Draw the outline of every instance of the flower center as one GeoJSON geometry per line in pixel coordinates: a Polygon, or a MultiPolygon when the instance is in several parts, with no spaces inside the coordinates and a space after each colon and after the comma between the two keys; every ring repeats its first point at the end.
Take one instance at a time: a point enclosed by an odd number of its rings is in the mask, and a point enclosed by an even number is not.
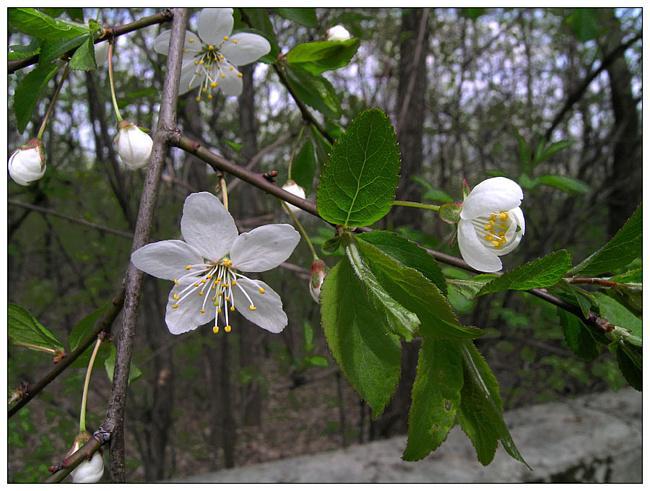
{"type": "MultiPolygon", "coordinates": [[[[188,279],[194,280],[179,292],[173,293],[172,298],[176,301],[172,305],[172,309],[178,309],[184,301],[193,294],[204,298],[200,310],[200,314],[206,314],[208,298],[211,302],[211,306],[215,308],[215,323],[212,330],[216,335],[219,331],[219,315],[224,319],[224,332],[229,333],[232,329],[229,320],[229,312],[235,312],[235,295],[243,295],[248,302],[248,309],[253,311],[257,309],[250,295],[239,283],[237,279],[246,277],[236,272],[231,259],[226,257],[217,262],[210,261],[202,264],[186,265],[185,269],[188,273],[174,280],[176,286],[181,285],[181,280],[188,279]]],[[[257,292],[261,295],[265,295],[265,288],[259,287],[257,292]]]]}
{"type": "Polygon", "coordinates": [[[226,58],[219,51],[223,44],[227,42],[234,44],[238,44],[237,39],[230,39],[229,36],[224,36],[223,42],[216,46],[211,44],[207,45],[203,45],[202,49],[195,56],[194,64],[198,66],[190,82],[190,86],[196,77],[203,77],[199,93],[196,98],[197,102],[201,100],[201,94],[206,93],[208,100],[213,98],[212,91],[219,86],[219,80],[227,78],[226,72],[236,72],[237,78],[242,78],[242,74],[226,61],[226,58]]]}
{"type": "Polygon", "coordinates": [[[475,229],[480,241],[487,247],[498,250],[503,248],[507,244],[515,237],[516,227],[516,222],[509,212],[503,211],[492,213],[488,216],[484,216],[478,217],[472,220],[475,229]]]}

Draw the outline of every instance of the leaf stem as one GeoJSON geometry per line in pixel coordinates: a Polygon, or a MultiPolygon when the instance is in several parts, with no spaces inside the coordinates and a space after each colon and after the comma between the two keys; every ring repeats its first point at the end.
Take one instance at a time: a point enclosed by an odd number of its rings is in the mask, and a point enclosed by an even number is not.
{"type": "Polygon", "coordinates": [[[282,205],[285,210],[289,215],[307,244],[312,254],[314,260],[318,260],[319,257],[311,240],[309,236],[301,223],[297,218],[285,201],[281,201],[282,205]]]}
{"type": "Polygon", "coordinates": [[[90,380],[92,373],[94,363],[99,349],[102,342],[103,335],[98,336],[92,353],[90,359],[86,373],[83,390],[80,414],[79,427],[79,432],[86,432],[86,414],[87,398],[90,380]]]}
{"type": "Polygon", "coordinates": [[[417,202],[407,201],[396,200],[392,202],[392,206],[399,206],[417,208],[429,210],[434,211],[439,211],[440,207],[439,205],[427,204],[417,202]]]}
{"type": "Polygon", "coordinates": [[[112,102],[117,121],[120,122],[123,120],[118,105],[116,97],[114,82],[113,69],[113,59],[114,43],[114,39],[109,39],[108,56],[108,61],[109,83],[111,91],[112,102]]]}
{"type": "Polygon", "coordinates": [[[56,101],[69,72],[69,64],[66,62],[62,76],[59,82],[51,99],[47,110],[40,127],[37,135],[37,139],[41,140],[42,138],[54,108],[56,101]]]}

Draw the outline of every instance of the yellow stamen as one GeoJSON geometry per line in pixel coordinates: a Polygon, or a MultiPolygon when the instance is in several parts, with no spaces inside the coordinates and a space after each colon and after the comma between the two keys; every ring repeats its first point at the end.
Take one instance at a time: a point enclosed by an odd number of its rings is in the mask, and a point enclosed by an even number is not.
{"type": "Polygon", "coordinates": [[[204,296],[205,292],[201,291],[199,291],[199,296],[204,296]]]}
{"type": "Polygon", "coordinates": [[[200,312],[200,314],[205,314],[205,309],[201,309],[200,312]]]}
{"type": "Polygon", "coordinates": [[[493,222],[489,222],[485,224],[484,228],[487,232],[488,231],[492,230],[494,225],[493,222]]]}
{"type": "Polygon", "coordinates": [[[234,306],[231,306],[230,309],[230,311],[234,312],[236,310],[234,306]]]}
{"type": "Polygon", "coordinates": [[[197,95],[195,98],[196,102],[200,102],[201,101],[201,97],[197,95]]]}
{"type": "Polygon", "coordinates": [[[229,325],[227,325],[224,327],[224,331],[227,333],[230,333],[232,329],[233,328],[229,325]]]}
{"type": "Polygon", "coordinates": [[[191,265],[186,265],[184,268],[184,269],[189,271],[190,269],[191,271],[192,267],[191,265]]]}
{"type": "Polygon", "coordinates": [[[223,41],[228,41],[229,40],[229,36],[225,35],[223,39],[225,40],[223,41]]]}
{"type": "Polygon", "coordinates": [[[208,45],[208,50],[214,50],[214,46],[212,45],[208,45]]]}
{"type": "Polygon", "coordinates": [[[499,214],[499,218],[503,221],[506,221],[508,218],[508,214],[506,212],[502,212],[499,214]]]}
{"type": "Polygon", "coordinates": [[[172,307],[174,309],[178,309],[179,307],[179,305],[177,304],[173,304],[172,307]]]}
{"type": "Polygon", "coordinates": [[[492,246],[496,248],[500,247],[500,242],[496,240],[492,240],[494,241],[491,241],[492,246]]]}
{"type": "Polygon", "coordinates": [[[265,289],[261,287],[259,287],[258,290],[260,294],[265,294],[265,289]]]}
{"type": "Polygon", "coordinates": [[[250,306],[249,304],[249,310],[254,311],[256,310],[256,307],[255,306],[251,304],[250,306]]]}
{"type": "Polygon", "coordinates": [[[231,286],[233,286],[237,285],[237,281],[233,279],[231,282],[231,286]]]}
{"type": "Polygon", "coordinates": [[[174,300],[178,300],[180,297],[181,296],[177,293],[174,293],[172,296],[174,300]]]}
{"type": "Polygon", "coordinates": [[[219,328],[216,324],[213,328],[213,332],[214,334],[218,334],[219,330],[219,328]]]}
{"type": "Polygon", "coordinates": [[[242,73],[238,72],[237,75],[238,78],[243,78],[243,77],[242,73]]]}
{"type": "Polygon", "coordinates": [[[212,81],[210,85],[212,88],[216,88],[218,86],[218,82],[214,81],[212,81]]]}
{"type": "Polygon", "coordinates": [[[228,268],[230,268],[231,267],[233,263],[231,262],[233,261],[228,258],[226,258],[222,260],[223,267],[224,266],[228,268]]]}

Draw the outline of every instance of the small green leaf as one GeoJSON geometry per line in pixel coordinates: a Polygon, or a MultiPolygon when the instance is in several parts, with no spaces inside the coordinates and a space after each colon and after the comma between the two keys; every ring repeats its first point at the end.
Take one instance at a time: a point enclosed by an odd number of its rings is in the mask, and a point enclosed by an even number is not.
{"type": "Polygon", "coordinates": [[[309,322],[305,321],[303,325],[304,343],[304,352],[308,353],[312,352],[314,348],[314,330],[309,322]]]}
{"type": "Polygon", "coordinates": [[[614,299],[601,292],[593,292],[592,294],[597,300],[601,317],[603,317],[616,326],[621,327],[627,330],[636,337],[642,338],[642,321],[626,308],[614,299]]]}
{"type": "Polygon", "coordinates": [[[629,384],[638,391],[642,391],[642,355],[641,350],[627,345],[623,342],[620,342],[617,347],[616,351],[616,355],[619,368],[624,377],[629,384]]]}
{"type": "Polygon", "coordinates": [[[37,103],[51,78],[57,73],[59,67],[55,62],[47,65],[40,64],[26,75],[19,81],[14,94],[13,105],[16,121],[18,131],[22,133],[25,129],[31,118],[37,103]]]}
{"type": "Polygon", "coordinates": [[[361,42],[356,38],[352,38],[344,41],[317,41],[300,44],[287,53],[286,58],[287,62],[292,66],[299,66],[314,75],[319,75],[326,71],[335,70],[348,65],[351,59],[356,53],[361,42]]]}
{"type": "Polygon", "coordinates": [[[46,328],[33,316],[24,308],[16,304],[9,304],[8,309],[8,336],[15,345],[38,351],[43,351],[54,355],[54,354],[65,351],[63,345],[51,331],[46,328]]]}
{"type": "Polygon", "coordinates": [[[514,128],[515,136],[518,146],[520,166],[523,172],[531,172],[531,162],[532,152],[529,145],[523,137],[516,128],[514,128]]]}
{"type": "Polygon", "coordinates": [[[599,19],[598,9],[594,8],[574,8],[572,12],[565,20],[565,21],[573,31],[579,41],[584,42],[595,39],[600,35],[602,28],[599,19]]]}
{"type": "Polygon", "coordinates": [[[521,266],[496,278],[484,286],[478,296],[507,290],[529,290],[535,288],[540,288],[553,286],[560,281],[571,266],[571,258],[569,253],[565,250],[561,250],[552,253],[542,258],[532,261],[521,266]]]}
{"type": "Polygon", "coordinates": [[[321,320],[327,342],[333,356],[350,383],[371,408],[375,418],[380,415],[393,394],[399,380],[401,361],[401,345],[398,337],[387,330],[385,318],[385,314],[377,309],[367,296],[367,290],[354,273],[347,259],[343,259],[327,274],[321,293],[321,320]]]}
{"type": "Polygon", "coordinates": [[[591,276],[614,271],[625,266],[635,259],[641,257],[642,247],[642,208],[640,205],[634,213],[614,236],[610,241],[597,251],[571,270],[570,274],[574,274],[579,273],[583,275],[591,276]]]}
{"type": "Polygon", "coordinates": [[[461,391],[463,384],[463,360],[458,341],[436,340],[425,338],[420,349],[416,375],[412,390],[412,400],[409,412],[408,441],[402,459],[410,461],[420,460],[441,445],[455,422],[457,410],[461,402],[461,391]]]}
{"type": "Polygon", "coordinates": [[[471,19],[472,21],[476,21],[479,17],[485,15],[487,12],[487,8],[483,7],[469,7],[465,8],[460,8],[459,11],[461,16],[471,19]]]}
{"type": "Polygon", "coordinates": [[[33,40],[29,45],[13,45],[9,46],[7,56],[8,61],[16,61],[28,58],[37,54],[40,52],[40,44],[37,40],[33,40]]]}
{"type": "Polygon", "coordinates": [[[85,341],[92,336],[92,331],[96,323],[101,317],[107,309],[109,305],[104,305],[83,318],[72,328],[68,337],[68,345],[71,352],[75,350],[85,341]]]}
{"type": "Polygon", "coordinates": [[[342,244],[340,236],[336,236],[327,240],[322,244],[321,249],[325,255],[342,255],[341,248],[342,244]]]}
{"type": "Polygon", "coordinates": [[[10,26],[15,29],[26,34],[48,42],[58,42],[63,40],[77,37],[88,33],[88,29],[86,26],[53,18],[46,14],[33,8],[8,8],[8,18],[10,26]]]}
{"type": "Polygon", "coordinates": [[[329,222],[350,227],[368,226],[379,220],[390,211],[395,194],[400,171],[400,156],[395,133],[389,119],[381,110],[373,109],[363,112],[353,120],[344,136],[339,139],[334,146],[331,157],[322,170],[317,195],[317,205],[320,215],[329,222]]]}
{"type": "Polygon", "coordinates": [[[590,187],[582,181],[568,176],[556,175],[544,175],[536,178],[536,183],[556,188],[569,194],[585,194],[590,191],[590,187]]]}
{"type": "Polygon", "coordinates": [[[600,351],[596,342],[590,332],[589,328],[577,317],[563,310],[558,308],[558,314],[564,333],[564,337],[568,347],[578,356],[583,359],[589,361],[593,360],[598,356],[600,351]]]}
{"type": "Polygon", "coordinates": [[[295,182],[302,187],[309,193],[312,188],[313,182],[317,167],[316,156],[314,146],[310,138],[308,138],[298,153],[292,165],[292,177],[295,182]]]}
{"type": "Polygon", "coordinates": [[[70,38],[66,38],[56,42],[47,41],[42,44],[39,63],[45,64],[55,60],[67,52],[87,43],[89,39],[92,41],[89,31],[84,33],[84,34],[70,38]]]}
{"type": "MultiPolygon", "coordinates": [[[[114,345],[111,345],[109,353],[107,357],[105,358],[104,363],[107,375],[110,381],[113,382],[113,378],[114,374],[116,359],[116,349],[114,345]]],[[[142,371],[132,362],[130,365],[128,380],[128,384],[136,380],[142,376],[142,371]]]]}
{"type": "Polygon", "coordinates": [[[287,19],[300,24],[306,27],[311,27],[313,28],[318,27],[318,22],[315,8],[312,7],[308,8],[289,8],[275,7],[274,11],[281,16],[287,19]]]}
{"type": "Polygon", "coordinates": [[[329,364],[327,358],[317,355],[312,355],[314,356],[309,356],[305,358],[305,362],[306,362],[308,366],[321,367],[327,367],[329,364]]]}
{"type": "Polygon", "coordinates": [[[335,90],[331,83],[322,76],[312,74],[300,66],[287,66],[286,73],[288,84],[300,101],[301,101],[320,112],[324,115],[330,117],[338,117],[341,111],[340,102],[335,90]]]}
{"type": "Polygon", "coordinates": [[[570,147],[574,143],[570,140],[561,140],[550,144],[545,147],[544,146],[540,146],[534,157],[534,164],[535,166],[549,159],[561,151],[570,147]]]}
{"type": "Polygon", "coordinates": [[[97,67],[95,57],[94,43],[93,38],[89,36],[85,42],[76,49],[70,61],[70,68],[74,70],[79,70],[88,71],[95,70],[97,67]]]}

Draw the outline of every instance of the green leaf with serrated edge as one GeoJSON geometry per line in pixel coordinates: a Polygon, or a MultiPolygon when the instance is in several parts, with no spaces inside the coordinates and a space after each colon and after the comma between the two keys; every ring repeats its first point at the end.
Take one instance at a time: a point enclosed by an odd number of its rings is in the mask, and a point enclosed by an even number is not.
{"type": "Polygon", "coordinates": [[[394,259],[409,267],[417,270],[438,287],[443,294],[447,296],[447,286],[445,278],[437,263],[434,258],[414,242],[398,235],[392,232],[384,231],[373,231],[359,235],[358,238],[370,243],[394,259]]]}
{"type": "Polygon", "coordinates": [[[342,242],[340,236],[336,236],[327,240],[322,244],[321,249],[325,255],[342,255],[345,253],[341,251],[342,242]]]}
{"type": "Polygon", "coordinates": [[[626,308],[618,302],[604,293],[598,292],[591,293],[595,298],[598,304],[600,315],[616,326],[621,327],[627,330],[635,336],[642,338],[642,321],[626,308]]]}
{"type": "Polygon", "coordinates": [[[287,53],[286,58],[287,62],[293,66],[297,65],[315,75],[319,75],[326,71],[335,70],[348,65],[351,59],[356,53],[361,42],[355,38],[342,41],[316,41],[299,44],[287,53]]]}
{"type": "Polygon", "coordinates": [[[44,13],[33,8],[10,8],[8,11],[8,20],[11,27],[26,34],[43,40],[56,42],[65,39],[73,38],[88,32],[88,28],[86,26],[53,18],[44,13]]]}
{"type": "Polygon", "coordinates": [[[460,393],[463,383],[463,362],[459,342],[449,340],[437,340],[425,338],[420,349],[416,375],[412,390],[408,427],[408,442],[402,458],[409,461],[416,461],[425,457],[443,443],[455,422],[457,410],[461,402],[460,393]]]}
{"type": "Polygon", "coordinates": [[[76,49],[70,61],[70,68],[74,70],[91,71],[97,68],[95,57],[94,43],[93,38],[89,36],[85,42],[76,49]]]}
{"type": "Polygon", "coordinates": [[[544,175],[538,177],[535,179],[536,183],[556,188],[570,194],[585,194],[590,191],[590,187],[585,182],[568,176],[556,175],[544,175]]]}
{"type": "Polygon", "coordinates": [[[53,63],[48,65],[43,65],[39,64],[35,69],[31,71],[19,81],[14,94],[13,104],[16,120],[17,130],[22,133],[25,129],[31,118],[37,103],[51,78],[55,75],[59,68],[57,64],[53,63]]]}
{"type": "Polygon", "coordinates": [[[642,206],[639,206],[633,214],[609,242],[570,271],[570,274],[574,275],[578,273],[582,275],[591,276],[614,271],[625,266],[635,259],[641,257],[642,249],[642,206]]]}
{"type": "Polygon", "coordinates": [[[567,250],[559,250],[539,259],[532,261],[520,266],[515,269],[500,276],[485,285],[479,293],[479,296],[507,290],[529,290],[535,288],[541,288],[553,286],[560,281],[571,266],[571,257],[567,250]]]}
{"type": "Polygon", "coordinates": [[[640,351],[631,346],[626,345],[624,342],[620,342],[617,347],[616,352],[617,362],[620,370],[626,380],[632,387],[638,391],[642,391],[642,355],[640,351]]]}
{"type": "MultiPolygon", "coordinates": [[[[110,349],[108,356],[104,359],[104,366],[108,377],[111,382],[113,382],[114,371],[115,367],[116,357],[117,355],[115,346],[111,344],[110,349]]],[[[142,376],[142,372],[132,361],[129,368],[128,385],[142,376]]]]}
{"type": "Polygon", "coordinates": [[[341,111],[340,102],[334,88],[328,80],[321,76],[313,75],[299,66],[288,66],[285,71],[289,85],[299,100],[320,112],[324,115],[330,117],[338,117],[341,111]]]}
{"type": "Polygon", "coordinates": [[[310,137],[305,142],[295,158],[292,165],[292,178],[295,182],[306,190],[308,195],[311,190],[317,167],[317,162],[314,147],[310,137]]]}
{"type": "Polygon", "coordinates": [[[40,63],[48,63],[55,60],[69,51],[83,45],[90,39],[92,41],[89,31],[73,38],[66,39],[56,42],[44,42],[42,45],[40,55],[40,63]]]}
{"type": "Polygon", "coordinates": [[[315,8],[289,8],[275,7],[273,10],[278,14],[284,18],[300,24],[306,27],[311,27],[313,28],[318,27],[318,22],[315,8]]]}
{"type": "Polygon", "coordinates": [[[478,275],[471,279],[446,279],[447,283],[453,287],[468,300],[474,299],[485,284],[493,280],[497,276],[490,274],[483,275],[478,275]]]}
{"type": "Polygon", "coordinates": [[[437,287],[420,272],[401,263],[369,243],[362,240],[357,240],[358,248],[362,255],[362,259],[371,269],[380,285],[393,301],[397,301],[401,306],[417,316],[420,322],[419,332],[423,336],[435,338],[475,338],[482,335],[482,331],[476,328],[461,325],[452,310],[447,300],[437,287]]]}
{"type": "Polygon", "coordinates": [[[8,47],[7,57],[8,61],[16,61],[28,58],[37,54],[40,52],[40,45],[37,40],[33,40],[29,45],[12,45],[8,47]]]}
{"type": "Polygon", "coordinates": [[[458,413],[458,419],[461,427],[470,439],[476,450],[478,459],[483,465],[487,465],[493,460],[498,441],[500,441],[507,453],[515,459],[529,467],[521,455],[515,444],[503,419],[503,409],[497,380],[492,371],[473,343],[465,342],[462,347],[464,368],[463,383],[461,394],[461,401],[458,413]]]}
{"type": "Polygon", "coordinates": [[[381,110],[373,109],[363,112],[352,121],[346,133],[334,145],[330,160],[322,168],[317,195],[317,205],[320,216],[329,222],[349,227],[369,226],[382,218],[390,211],[398,183],[400,166],[400,156],[395,133],[389,119],[381,110]]]}
{"type": "Polygon", "coordinates": [[[389,294],[375,275],[376,268],[373,272],[372,267],[376,266],[362,257],[359,250],[357,241],[351,235],[343,235],[342,240],[345,245],[345,249],[346,255],[355,273],[359,279],[365,286],[368,292],[368,297],[376,306],[381,311],[385,311],[386,319],[391,331],[404,337],[407,341],[411,340],[420,323],[418,316],[406,308],[389,294]]]}
{"type": "Polygon", "coordinates": [[[368,298],[365,286],[355,275],[347,259],[343,258],[327,275],[321,291],[321,322],[330,351],[350,383],[371,408],[375,418],[381,414],[396,388],[399,379],[401,362],[401,345],[398,337],[387,330],[385,312],[381,312],[368,298]]]}
{"type": "Polygon", "coordinates": [[[63,345],[52,332],[45,327],[33,316],[24,308],[16,304],[9,304],[8,309],[8,336],[15,345],[38,351],[41,351],[53,354],[64,351],[63,345]]]}
{"type": "Polygon", "coordinates": [[[579,357],[585,360],[590,361],[596,358],[600,352],[598,345],[590,332],[589,328],[577,317],[563,310],[558,308],[558,315],[563,329],[565,342],[570,349],[579,357]]]}

